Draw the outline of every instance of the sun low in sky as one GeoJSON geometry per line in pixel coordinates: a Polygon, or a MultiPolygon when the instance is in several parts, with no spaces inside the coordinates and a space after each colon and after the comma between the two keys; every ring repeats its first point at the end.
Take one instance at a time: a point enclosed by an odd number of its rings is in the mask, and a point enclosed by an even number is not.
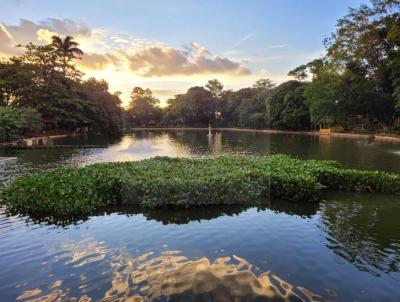
{"type": "Polygon", "coordinates": [[[314,0],[204,1],[174,0],[164,1],[138,0],[134,1],[122,0],[105,1],[85,0],[56,1],[48,0],[2,0],[0,6],[0,57],[7,57],[20,54],[16,45],[29,43],[42,44],[50,43],[52,35],[73,36],[85,53],[77,63],[85,73],[85,77],[93,76],[108,81],[111,91],[121,91],[124,102],[128,102],[130,92],[135,85],[152,89],[155,95],[163,101],[172,96],[185,91],[192,86],[205,84],[207,80],[217,78],[224,84],[226,89],[236,89],[249,86],[260,78],[269,78],[278,83],[287,80],[287,71],[299,65],[324,55],[322,41],[328,32],[332,32],[338,18],[346,14],[349,6],[356,8],[362,1],[352,0],[314,0]]]}

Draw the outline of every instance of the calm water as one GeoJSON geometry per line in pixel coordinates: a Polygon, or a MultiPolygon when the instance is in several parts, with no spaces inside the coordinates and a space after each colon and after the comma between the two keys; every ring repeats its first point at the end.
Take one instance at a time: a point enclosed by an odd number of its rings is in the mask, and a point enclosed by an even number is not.
{"type": "MultiPolygon", "coordinates": [[[[56,225],[7,214],[7,209],[0,208],[0,301],[123,301],[283,301],[322,300],[345,301],[400,301],[400,201],[398,197],[377,195],[340,193],[331,193],[320,204],[295,204],[275,200],[260,208],[222,207],[182,210],[119,208],[70,224],[56,225]]],[[[16,160],[0,162],[0,176],[4,182],[31,172],[64,165],[83,165],[96,162],[130,160],[137,160],[159,155],[194,157],[214,156],[222,154],[248,154],[287,153],[303,158],[336,159],[346,166],[400,172],[400,144],[382,143],[344,139],[320,139],[316,137],[227,132],[211,133],[199,131],[138,132],[120,139],[107,139],[111,146],[106,149],[69,149],[8,151],[0,156],[16,156],[16,160]]],[[[76,137],[57,141],[58,144],[84,143],[105,143],[105,138],[76,137]]]]}

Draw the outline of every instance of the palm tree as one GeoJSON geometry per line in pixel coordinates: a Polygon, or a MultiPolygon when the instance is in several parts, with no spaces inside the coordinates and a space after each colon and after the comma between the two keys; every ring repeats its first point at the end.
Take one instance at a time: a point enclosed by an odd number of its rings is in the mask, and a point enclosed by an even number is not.
{"type": "Polygon", "coordinates": [[[67,67],[67,59],[80,58],[75,55],[82,55],[84,54],[82,50],[78,47],[79,43],[72,40],[74,39],[74,38],[70,36],[66,36],[64,40],[60,37],[55,35],[53,36],[52,37],[52,41],[51,45],[59,52],[62,57],[63,61],[63,71],[64,75],[67,67]]]}

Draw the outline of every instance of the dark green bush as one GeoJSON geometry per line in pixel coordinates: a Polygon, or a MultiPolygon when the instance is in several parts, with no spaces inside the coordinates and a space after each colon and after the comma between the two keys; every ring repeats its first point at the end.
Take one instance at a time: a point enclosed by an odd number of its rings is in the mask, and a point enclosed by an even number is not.
{"type": "Polygon", "coordinates": [[[361,171],[341,168],[336,161],[307,161],[295,159],[284,155],[274,155],[272,156],[226,156],[210,159],[190,159],[161,157],[135,162],[97,164],[79,168],[75,167],[60,168],[18,179],[4,190],[4,200],[13,209],[29,213],[48,213],[54,215],[66,215],[87,213],[107,206],[125,204],[149,207],[168,206],[172,205],[186,207],[197,205],[236,204],[253,204],[270,197],[294,201],[315,201],[319,199],[322,189],[352,190],[400,194],[400,176],[383,172],[361,171]]]}

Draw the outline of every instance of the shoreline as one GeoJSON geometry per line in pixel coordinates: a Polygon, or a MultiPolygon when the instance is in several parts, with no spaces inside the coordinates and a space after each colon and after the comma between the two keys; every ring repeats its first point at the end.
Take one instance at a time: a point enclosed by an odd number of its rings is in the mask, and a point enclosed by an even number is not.
{"type": "Polygon", "coordinates": [[[44,135],[42,134],[38,136],[26,137],[21,138],[18,140],[4,142],[0,143],[0,148],[4,148],[16,146],[19,146],[21,143],[27,145],[31,143],[31,145],[33,141],[44,140],[61,138],[65,138],[73,136],[78,136],[83,134],[73,133],[68,134],[64,133],[62,134],[44,135]]]}
{"type": "MultiPolygon", "coordinates": [[[[359,139],[372,140],[386,142],[400,143],[400,135],[377,133],[372,134],[354,133],[346,133],[332,132],[329,134],[320,135],[319,131],[295,131],[271,129],[258,129],[223,127],[208,128],[206,127],[136,127],[122,133],[123,134],[128,134],[132,131],[209,131],[207,130],[216,131],[222,131],[256,133],[281,134],[298,135],[320,137],[326,138],[331,137],[340,138],[359,139]]],[[[0,148],[15,145],[22,141],[25,143],[36,140],[45,139],[63,138],[83,135],[79,133],[69,133],[71,134],[63,133],[65,134],[42,135],[34,137],[27,137],[20,140],[0,143],[0,148]]]]}
{"type": "Polygon", "coordinates": [[[134,131],[140,130],[149,131],[158,131],[181,130],[186,131],[199,130],[203,131],[207,130],[218,131],[246,132],[278,134],[304,135],[320,137],[332,137],[347,138],[360,139],[382,141],[393,142],[400,143],[400,136],[395,135],[391,134],[383,134],[379,133],[373,134],[351,133],[344,133],[332,132],[329,134],[320,135],[319,131],[291,131],[272,129],[259,129],[237,128],[230,128],[218,127],[214,128],[200,127],[137,127],[131,129],[134,131]]]}

